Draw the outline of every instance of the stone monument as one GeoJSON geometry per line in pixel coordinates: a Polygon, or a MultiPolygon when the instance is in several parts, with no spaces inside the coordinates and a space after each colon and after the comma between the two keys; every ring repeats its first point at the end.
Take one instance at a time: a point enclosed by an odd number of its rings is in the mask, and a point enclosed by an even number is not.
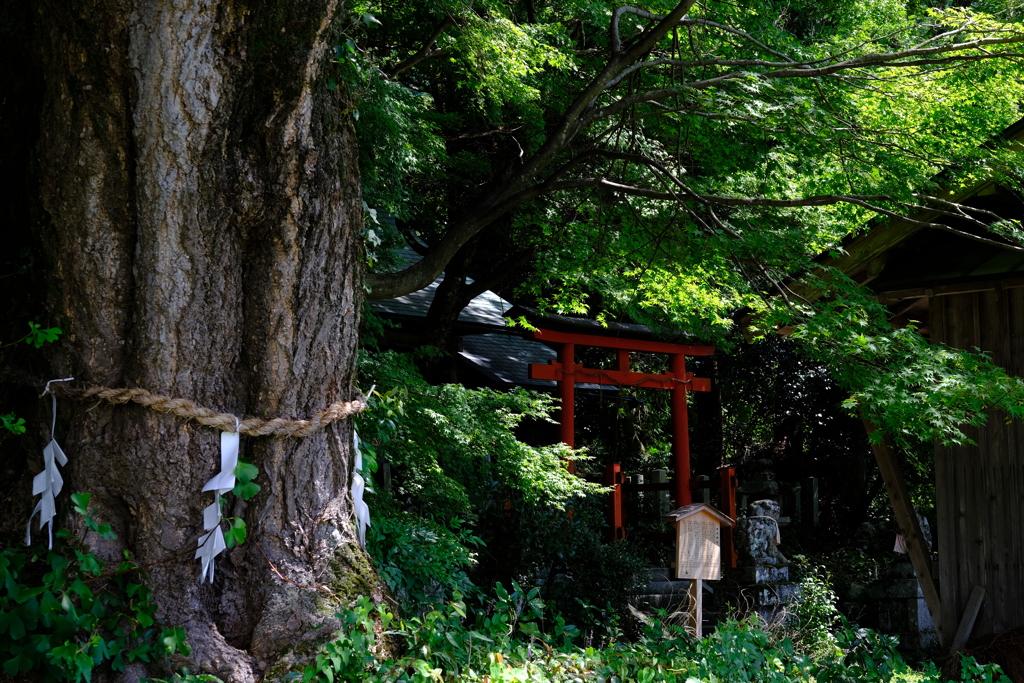
{"type": "Polygon", "coordinates": [[[787,567],[790,561],[782,555],[777,546],[782,541],[779,526],[780,506],[775,500],[766,499],[753,502],[750,506],[751,516],[739,519],[736,525],[735,542],[739,565],[747,567],[769,566],[774,567],[787,567]]]}
{"type": "Polygon", "coordinates": [[[730,574],[730,580],[741,599],[739,604],[747,604],[769,624],[784,614],[784,606],[795,598],[799,588],[789,581],[789,560],[782,555],[778,548],[781,538],[778,521],[780,513],[779,503],[768,498],[750,503],[750,515],[739,519],[736,524],[734,534],[738,565],[730,574]]]}

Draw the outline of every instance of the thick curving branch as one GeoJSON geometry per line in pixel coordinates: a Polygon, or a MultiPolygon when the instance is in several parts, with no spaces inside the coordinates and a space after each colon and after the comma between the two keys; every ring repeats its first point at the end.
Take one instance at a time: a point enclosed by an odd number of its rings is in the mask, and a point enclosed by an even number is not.
{"type": "Polygon", "coordinates": [[[623,14],[632,14],[645,19],[662,21],[667,17],[656,14],[631,6],[621,6],[614,9],[610,25],[610,32],[611,54],[616,55],[622,51],[622,43],[619,28],[620,21],[623,14]]]}

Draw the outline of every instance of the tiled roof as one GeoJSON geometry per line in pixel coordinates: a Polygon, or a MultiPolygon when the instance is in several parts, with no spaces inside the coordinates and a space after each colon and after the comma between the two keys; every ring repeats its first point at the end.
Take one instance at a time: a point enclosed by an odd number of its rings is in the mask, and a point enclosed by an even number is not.
{"type": "MultiPolygon", "coordinates": [[[[523,339],[519,331],[507,328],[504,313],[512,308],[512,304],[491,291],[486,291],[474,299],[459,315],[458,322],[495,328],[493,333],[467,334],[461,337],[462,347],[459,355],[492,381],[513,386],[554,387],[556,382],[549,380],[535,380],[528,377],[528,365],[532,363],[544,364],[556,358],[556,352],[542,343],[523,339]]],[[[371,306],[375,313],[407,318],[425,318],[443,275],[426,287],[410,294],[392,299],[371,301],[371,306]]],[[[411,249],[397,250],[396,255],[408,266],[422,258],[411,249]]],[[[596,389],[606,391],[617,391],[617,387],[594,384],[577,384],[577,389],[596,389]]]]}
{"type": "Polygon", "coordinates": [[[462,338],[462,349],[459,356],[471,363],[483,374],[493,380],[513,385],[554,387],[556,383],[550,380],[540,380],[530,379],[528,375],[528,366],[531,362],[544,364],[555,359],[557,355],[555,351],[541,343],[526,340],[517,334],[507,332],[477,335],[468,335],[462,338]]]}
{"type": "MultiPolygon", "coordinates": [[[[468,335],[462,338],[463,350],[458,354],[464,359],[475,366],[479,371],[493,380],[507,384],[524,386],[551,387],[556,385],[556,381],[532,379],[528,377],[528,365],[532,363],[546,364],[557,357],[556,352],[542,343],[526,340],[512,332],[490,334],[468,335]]],[[[596,389],[608,391],[616,391],[617,387],[594,384],[576,384],[578,389],[596,389]]]]}
{"type": "MultiPolygon", "coordinates": [[[[376,300],[371,302],[371,307],[376,313],[404,317],[425,318],[438,286],[443,279],[443,275],[425,288],[404,296],[385,300],[376,300]]],[[[487,291],[472,300],[459,316],[459,322],[492,326],[503,328],[505,324],[503,314],[512,307],[511,303],[503,299],[493,292],[487,291]]],[[[418,261],[421,257],[410,249],[397,250],[397,255],[409,265],[418,261]]]]}

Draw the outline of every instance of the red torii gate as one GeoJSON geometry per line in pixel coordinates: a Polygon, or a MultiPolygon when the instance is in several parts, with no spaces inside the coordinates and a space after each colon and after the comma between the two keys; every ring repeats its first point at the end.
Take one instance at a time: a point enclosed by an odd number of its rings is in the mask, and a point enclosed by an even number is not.
{"type": "MultiPolygon", "coordinates": [[[[573,448],[575,444],[574,411],[575,383],[585,383],[665,389],[671,390],[673,487],[676,507],[692,503],[690,487],[690,455],[688,434],[687,391],[711,391],[710,379],[694,377],[686,372],[685,356],[712,356],[715,347],[678,344],[645,340],[625,339],[588,334],[559,332],[545,329],[538,329],[528,334],[533,340],[561,344],[557,361],[546,364],[529,364],[530,379],[557,380],[561,399],[560,440],[573,448]],[[618,370],[589,369],[575,363],[575,349],[577,345],[616,349],[618,353],[618,370]],[[629,355],[631,351],[661,353],[670,355],[670,370],[660,374],[632,372],[629,367],[629,355]]],[[[570,472],[574,469],[570,462],[570,472]]]]}

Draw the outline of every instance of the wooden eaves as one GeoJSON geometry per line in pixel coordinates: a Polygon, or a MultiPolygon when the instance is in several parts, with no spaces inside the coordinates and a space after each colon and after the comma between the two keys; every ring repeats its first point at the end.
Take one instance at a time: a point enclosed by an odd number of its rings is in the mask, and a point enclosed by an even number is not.
{"type": "MultiPolygon", "coordinates": [[[[936,222],[942,215],[936,211],[926,211],[913,216],[911,220],[899,219],[880,224],[853,238],[843,246],[843,251],[836,257],[825,255],[818,260],[822,266],[839,269],[861,285],[868,284],[878,276],[885,267],[885,254],[911,236],[926,228],[928,223],[936,222]]],[[[957,289],[952,285],[927,292],[920,287],[920,294],[915,290],[886,293],[879,298],[885,303],[890,303],[895,299],[917,298],[969,291],[987,291],[995,288],[995,283],[987,283],[987,289],[957,289]]],[[[992,180],[986,180],[968,187],[949,191],[945,199],[959,204],[971,197],[994,193],[998,184],[992,180]]],[[[1024,144],[1024,118],[1003,131],[1000,137],[1007,141],[1024,144]]],[[[809,301],[814,301],[822,295],[821,291],[810,286],[793,283],[790,288],[798,296],[809,301]]],[[[976,287],[982,283],[973,283],[976,287]]]]}

